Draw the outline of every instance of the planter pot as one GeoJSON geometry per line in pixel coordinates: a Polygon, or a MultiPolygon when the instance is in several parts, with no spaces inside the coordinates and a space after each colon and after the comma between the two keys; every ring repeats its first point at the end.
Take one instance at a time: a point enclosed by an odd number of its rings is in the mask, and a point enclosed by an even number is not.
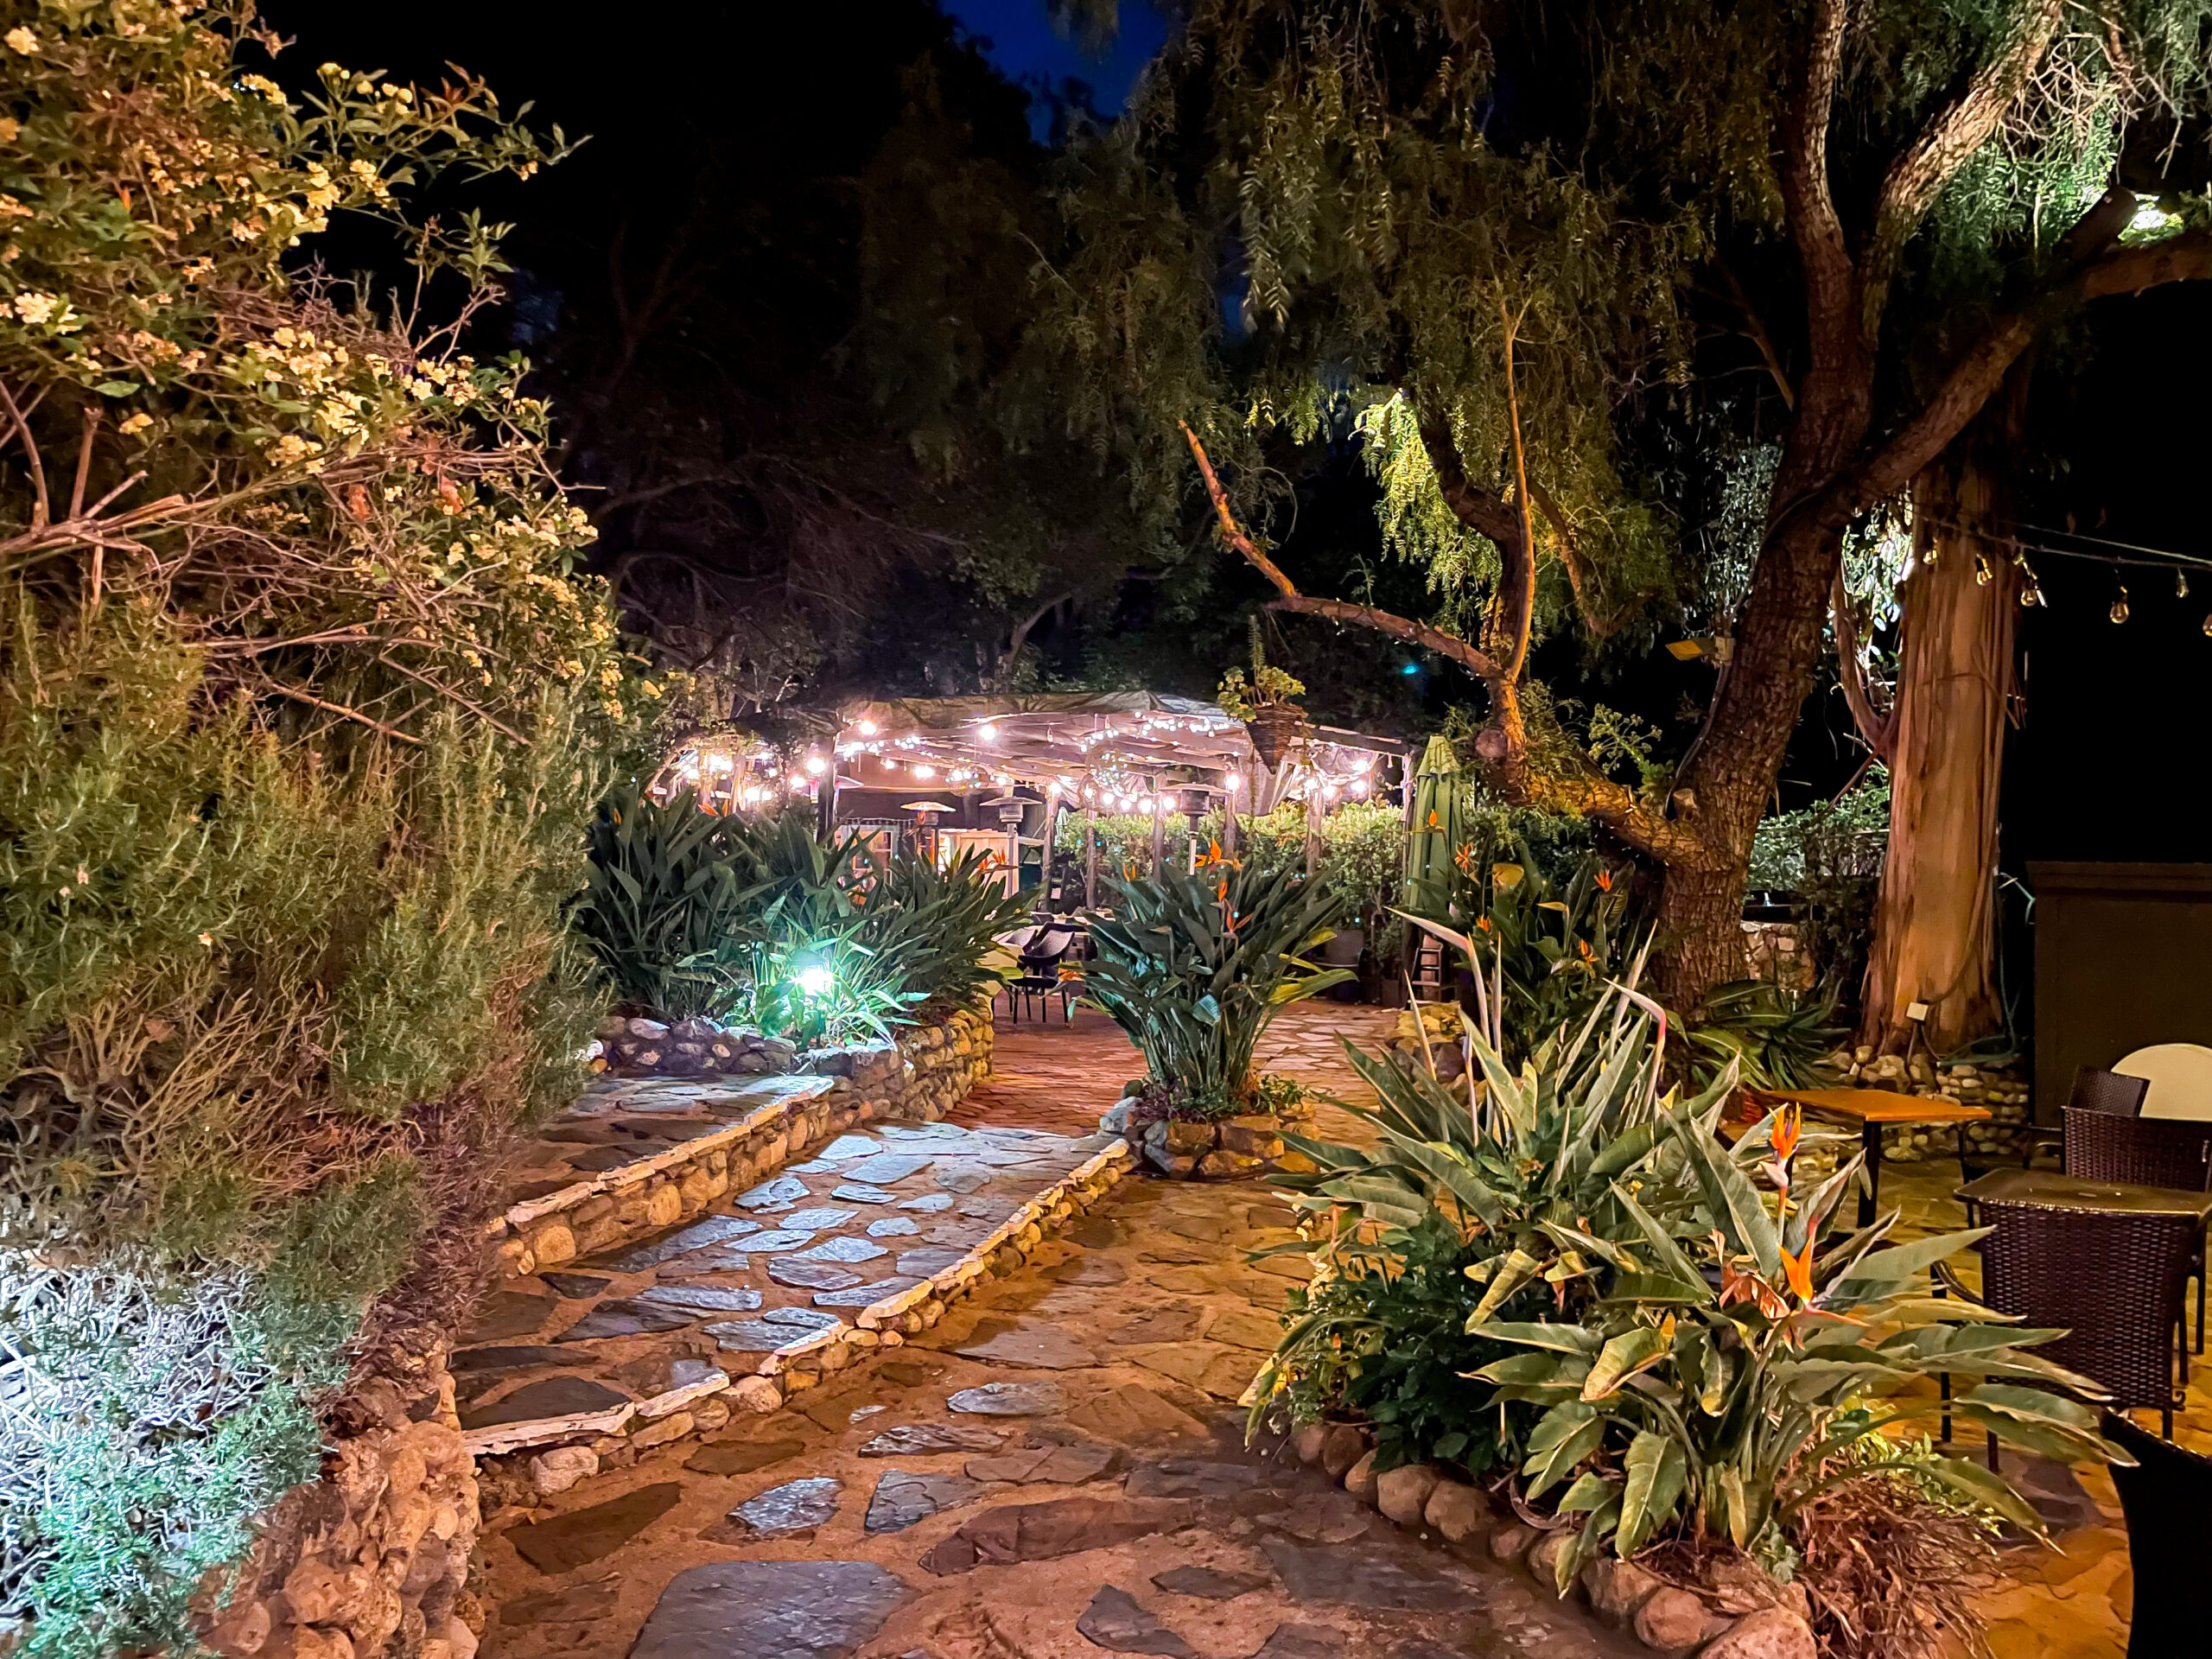
{"type": "Polygon", "coordinates": [[[1277,771],[1293,743],[1302,734],[1307,726],[1302,711],[1286,703],[1261,709],[1253,719],[1245,722],[1257,753],[1270,772],[1277,771]]]}

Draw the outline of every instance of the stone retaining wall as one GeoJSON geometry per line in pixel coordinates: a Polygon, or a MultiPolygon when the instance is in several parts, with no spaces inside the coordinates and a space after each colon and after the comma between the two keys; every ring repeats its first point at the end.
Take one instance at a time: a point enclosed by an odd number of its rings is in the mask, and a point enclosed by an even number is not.
{"type": "Polygon", "coordinates": [[[264,1659],[370,1659],[371,1656],[404,1656],[404,1659],[474,1659],[484,1616],[464,1586],[480,1524],[479,1480],[458,1427],[453,1383],[440,1353],[433,1352],[402,1382],[378,1379],[348,1397],[347,1409],[356,1426],[325,1452],[323,1478],[288,1495],[266,1520],[228,1605],[206,1614],[206,1641],[218,1654],[264,1659]]]}
{"type": "MultiPolygon", "coordinates": [[[[1803,1586],[1778,1584],[1745,1561],[1731,1563],[1714,1584],[1687,1588],[1605,1554],[1586,1563],[1569,1588],[1600,1622],[1631,1632],[1643,1645],[1673,1659],[1814,1659],[1818,1649],[1810,1626],[1811,1607],[1803,1586]]],[[[1546,1595],[1558,1595],[1557,1562],[1574,1533],[1566,1520],[1545,1531],[1496,1506],[1484,1490],[1438,1466],[1408,1463],[1376,1474],[1374,1452],[1366,1433],[1352,1423],[1314,1422],[1294,1430],[1284,1448],[1300,1461],[1320,1467],[1396,1525],[1440,1537],[1450,1548],[1483,1551],[1499,1563],[1521,1565],[1546,1595]]]]}
{"type": "Polygon", "coordinates": [[[897,1042],[815,1051],[806,1058],[818,1090],[794,1092],[728,1128],[511,1208],[488,1227],[506,1276],[527,1274],[642,1238],[699,1215],[734,1186],[741,1189],[772,1174],[812,1141],[879,1118],[930,1122],[944,1116],[990,1068],[994,1032],[988,1011],[963,1009],[941,1025],[903,1032],[897,1042]]]}
{"type": "MultiPolygon", "coordinates": [[[[480,1447],[461,1432],[442,1352],[421,1360],[407,1386],[376,1380],[348,1398],[346,1412],[359,1424],[325,1451],[323,1478],[288,1495],[267,1519],[228,1605],[206,1612],[207,1644],[230,1659],[474,1659],[483,1615],[464,1587],[480,1520],[480,1447]]],[[[993,1031],[988,1009],[902,1033],[898,1042],[812,1052],[805,1063],[818,1088],[799,1089],[731,1127],[512,1208],[486,1228],[505,1274],[524,1275],[654,1234],[700,1214],[725,1192],[770,1177],[812,1143],[866,1121],[939,1119],[990,1071],[993,1031]]],[[[945,1303],[1023,1261],[1047,1230],[1087,1206],[1128,1167],[1126,1147],[1103,1154],[1021,1209],[960,1265],[862,1313],[858,1324],[782,1349],[735,1385],[720,1370],[625,1411],[612,1444],[631,1452],[721,1425],[737,1406],[762,1412],[878,1346],[895,1345],[941,1316],[945,1303]]],[[[579,1478],[610,1438],[590,1429],[594,1446],[555,1446],[579,1478]]]]}

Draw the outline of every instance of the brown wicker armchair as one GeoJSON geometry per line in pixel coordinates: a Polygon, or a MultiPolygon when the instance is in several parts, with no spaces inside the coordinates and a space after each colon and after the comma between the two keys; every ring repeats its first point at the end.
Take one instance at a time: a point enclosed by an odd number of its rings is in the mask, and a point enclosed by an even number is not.
{"type": "Polygon", "coordinates": [[[2179,1395],[2176,1382],[2177,1315],[2199,1231],[2195,1218],[2186,1214],[2124,1213],[2055,1207],[2010,1200],[1989,1200],[1983,1206],[1985,1220],[1994,1229],[1980,1243],[1983,1304],[2035,1325],[2064,1328],[2068,1333],[2037,1351],[2050,1360],[2089,1377],[2109,1395],[2111,1409],[2157,1408],[2168,1439],[2179,1395]]]}
{"type": "MultiPolygon", "coordinates": [[[[2065,1109],[2064,1166],[2067,1173],[2082,1179],[2195,1192],[2212,1191],[2212,1122],[2118,1116],[2101,1109],[2082,1109],[2070,1105],[2065,1109]]],[[[2199,1236],[2190,1269],[2197,1283],[2196,1352],[2203,1352],[2206,1299],[2203,1239],[2199,1236]]]]}

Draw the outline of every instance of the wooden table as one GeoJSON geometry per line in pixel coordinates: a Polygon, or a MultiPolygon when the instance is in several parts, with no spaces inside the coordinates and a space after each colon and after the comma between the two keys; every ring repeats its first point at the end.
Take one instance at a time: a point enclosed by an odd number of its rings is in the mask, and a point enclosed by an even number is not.
{"type": "Polygon", "coordinates": [[[1747,1089],[1746,1093],[1763,1105],[1794,1104],[1815,1115],[1856,1122],[1860,1126],[1867,1182],[1859,1199],[1857,1225],[1870,1226],[1877,1215],[1879,1173],[1882,1164],[1880,1131],[1885,1126],[1910,1124],[1953,1125],[1986,1120],[1992,1116],[1986,1107],[1944,1099],[1914,1096],[1887,1090],[1862,1089],[1773,1090],[1747,1089]]]}
{"type": "Polygon", "coordinates": [[[2107,1181],[2092,1181],[2053,1170],[2005,1168],[1992,1171],[1958,1188],[1955,1195],[1970,1206],[1990,1200],[2053,1208],[2137,1214],[2188,1214],[2202,1224],[2212,1220],[2212,1192],[2175,1190],[2107,1181]]]}

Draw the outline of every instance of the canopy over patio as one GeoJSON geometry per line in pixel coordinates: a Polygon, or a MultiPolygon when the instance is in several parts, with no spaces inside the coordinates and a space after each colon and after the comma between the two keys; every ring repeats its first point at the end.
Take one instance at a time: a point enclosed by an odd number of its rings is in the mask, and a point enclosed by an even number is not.
{"type": "Polygon", "coordinates": [[[1147,811],[1166,794],[1159,810],[1203,810],[1215,801],[1235,798],[1243,810],[1313,798],[1325,805],[1395,791],[1403,782],[1409,760],[1399,739],[1313,727],[1273,772],[1262,764],[1245,725],[1213,703],[1142,691],[859,701],[841,708],[835,753],[842,785],[876,790],[921,785],[951,790],[1027,786],[1049,798],[1107,810],[1147,811]]]}

